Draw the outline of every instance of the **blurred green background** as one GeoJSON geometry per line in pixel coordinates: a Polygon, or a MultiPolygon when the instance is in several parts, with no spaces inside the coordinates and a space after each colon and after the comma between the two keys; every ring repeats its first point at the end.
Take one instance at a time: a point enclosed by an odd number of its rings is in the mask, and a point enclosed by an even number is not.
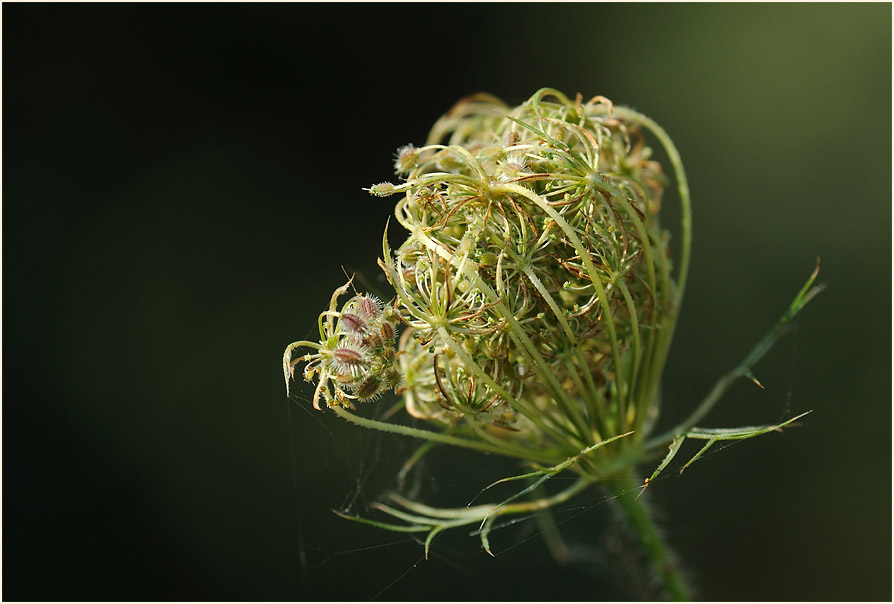
{"type": "MultiPolygon", "coordinates": [[[[531,520],[499,531],[490,538],[499,556],[490,559],[464,534],[443,537],[428,562],[414,541],[340,520],[329,510],[343,507],[362,512],[387,488],[413,443],[360,430],[309,408],[310,389],[302,387],[291,405],[284,396],[279,356],[287,343],[310,335],[345,267],[381,284],[375,265],[390,202],[371,198],[360,188],[390,179],[395,148],[424,141],[429,126],[460,97],[482,89],[517,104],[543,85],[632,106],[659,121],[676,141],[687,168],[694,201],[694,250],[687,295],[664,380],[664,421],[680,419],[777,319],[820,258],[826,291],[805,310],[794,331],[755,370],[766,390],[740,383],[703,424],[716,427],[773,422],[813,408],[800,427],[730,447],[649,489],[668,537],[702,598],[720,600],[889,600],[891,596],[891,5],[890,4],[505,4],[417,5],[181,4],[111,5],[3,4],[3,595],[5,600],[590,600],[644,597],[643,581],[630,568],[609,507],[597,492],[558,513],[566,537],[593,548],[590,567],[560,567],[550,560],[531,520]]],[[[443,451],[428,466],[446,500],[463,501],[514,467],[479,456],[443,451]]]]}

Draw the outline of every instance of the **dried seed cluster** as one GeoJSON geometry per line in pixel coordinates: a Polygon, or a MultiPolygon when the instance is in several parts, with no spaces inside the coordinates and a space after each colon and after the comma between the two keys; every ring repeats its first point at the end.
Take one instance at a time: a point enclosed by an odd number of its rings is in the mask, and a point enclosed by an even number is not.
{"type": "Polygon", "coordinates": [[[287,383],[294,378],[294,366],[301,361],[306,362],[303,377],[308,382],[319,379],[312,404],[320,410],[319,401],[322,396],[326,405],[339,404],[350,408],[353,400],[362,401],[375,400],[383,393],[396,388],[400,381],[400,373],[394,363],[397,317],[393,309],[387,308],[374,296],[356,294],[346,302],[340,311],[336,311],[338,298],[347,291],[350,282],[333,294],[329,310],[320,315],[320,344],[300,342],[287,349],[284,365],[287,383]],[[318,350],[292,361],[290,352],[298,345],[309,345],[318,350]]]}
{"type": "Polygon", "coordinates": [[[513,437],[519,446],[554,446],[571,454],[597,442],[641,428],[647,416],[654,417],[657,386],[668,347],[678,300],[673,294],[667,235],[657,220],[666,179],[635,124],[603,97],[571,100],[557,90],[543,89],[515,108],[485,94],[461,100],[435,124],[424,147],[404,146],[397,151],[394,166],[401,183],[382,182],[368,189],[379,197],[401,194],[394,215],[410,236],[393,251],[385,238],[381,264],[397,296],[391,309],[366,296],[355,296],[336,312],[336,298],[348,290],[342,287],[320,319],[320,343],[296,342],[287,349],[284,361],[287,382],[297,361],[306,361],[305,380],[319,379],[313,404],[350,406],[353,401],[371,400],[393,387],[404,397],[406,409],[413,416],[484,439],[513,437]],[[318,351],[293,361],[290,353],[297,347],[312,347],[318,351]],[[395,326],[399,320],[407,327],[395,348],[395,326]]]}
{"type": "MultiPolygon", "coordinates": [[[[773,425],[718,429],[696,427],[739,376],[756,381],[751,369],[783,333],[787,324],[822,288],[813,286],[818,266],[780,320],[734,370],[720,378],[704,400],[683,420],[659,436],[650,435],[659,411],[658,387],[685,288],[691,242],[691,205],[686,177],[677,149],[662,128],[650,118],[601,98],[571,100],[557,90],[543,89],[515,108],[485,94],[464,99],[436,123],[425,146],[399,148],[394,169],[403,182],[374,184],[368,191],[379,197],[401,194],[394,213],[410,235],[393,251],[385,236],[380,264],[397,296],[388,308],[370,296],[354,295],[339,311],[335,308],[351,283],[337,289],[319,320],[320,342],[298,341],[287,346],[282,360],[287,389],[296,364],[306,361],[305,380],[318,380],[313,405],[322,398],[340,416],[363,427],[520,459],[540,468],[490,484],[523,479],[537,481],[499,503],[440,509],[391,494],[393,504],[376,506],[403,525],[345,516],[392,531],[427,532],[426,553],[433,538],[448,527],[475,526],[484,550],[491,553],[488,534],[498,517],[535,512],[569,500],[591,484],[604,481],[646,544],[656,571],[674,600],[689,597],[639,498],[628,493],[636,465],[666,455],[642,486],[644,490],[670,464],[687,438],[707,442],[682,468],[692,464],[717,442],[746,439],[779,430],[807,414],[773,425]],[[665,178],[638,130],[644,128],[659,141],[673,167],[682,210],[679,264],[672,272],[668,233],[658,223],[665,178]],[[375,398],[392,388],[402,395],[408,414],[443,428],[435,430],[356,415],[341,408],[375,398]],[[577,474],[578,479],[559,492],[532,501],[521,498],[563,470],[577,474]],[[292,353],[300,347],[316,351],[293,360],[292,353]],[[395,347],[397,322],[406,325],[395,347]]],[[[429,448],[422,446],[401,470],[402,477],[429,448]]]]}

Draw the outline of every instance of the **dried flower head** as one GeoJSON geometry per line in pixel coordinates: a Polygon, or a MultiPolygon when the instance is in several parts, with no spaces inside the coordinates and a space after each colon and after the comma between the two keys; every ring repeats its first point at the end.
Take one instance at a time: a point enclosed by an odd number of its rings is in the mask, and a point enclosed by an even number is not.
{"type": "Polygon", "coordinates": [[[320,397],[327,406],[337,404],[350,408],[353,402],[374,400],[384,393],[397,387],[400,381],[400,373],[395,364],[395,323],[397,318],[392,309],[384,307],[376,298],[366,295],[356,295],[348,300],[340,311],[336,310],[339,297],[346,293],[350,285],[350,281],[333,294],[328,310],[321,314],[319,321],[320,342],[296,342],[287,349],[282,363],[287,386],[294,377],[294,366],[301,362],[306,363],[303,375],[305,381],[319,380],[313,399],[314,408],[320,409],[320,397]],[[315,352],[292,359],[292,352],[299,347],[311,347],[315,352]]]}
{"type": "MultiPolygon", "coordinates": [[[[517,107],[509,107],[490,95],[474,95],[459,102],[434,125],[425,146],[400,148],[394,165],[401,184],[381,183],[367,190],[378,197],[400,194],[393,212],[409,235],[394,250],[384,236],[380,265],[395,293],[393,304],[385,306],[369,296],[355,295],[337,312],[337,299],[347,291],[347,284],[334,293],[328,310],[320,315],[320,343],[297,342],[287,347],[283,363],[287,389],[295,364],[306,361],[305,380],[318,379],[313,401],[318,409],[320,397],[341,416],[363,426],[514,457],[539,464],[537,485],[566,468],[578,474],[579,481],[561,493],[529,504],[510,503],[438,511],[395,497],[412,515],[393,511],[395,517],[420,523],[411,530],[430,530],[428,541],[445,527],[480,522],[482,543],[489,552],[487,533],[495,517],[546,507],[565,500],[590,484],[630,476],[636,463],[670,451],[645,485],[666,467],[686,438],[708,441],[690,463],[718,440],[749,438],[791,423],[727,430],[694,428],[737,376],[753,377],[750,369],[770,347],[786,324],[816,292],[810,279],[779,324],[732,373],[724,377],[697,410],[668,433],[650,437],[659,407],[659,385],[680,307],[687,274],[691,225],[688,188],[678,153],[664,131],[649,118],[597,96],[587,102],[545,88],[517,107]],[[681,241],[676,256],[659,218],[667,177],[646,143],[646,131],[659,140],[673,167],[682,205],[681,241]],[[345,410],[393,389],[402,397],[407,414],[433,425],[431,431],[361,418],[345,410]],[[294,349],[310,347],[316,352],[292,359],[294,349]]],[[[674,592],[673,577],[666,577],[668,589],[674,592]]]]}

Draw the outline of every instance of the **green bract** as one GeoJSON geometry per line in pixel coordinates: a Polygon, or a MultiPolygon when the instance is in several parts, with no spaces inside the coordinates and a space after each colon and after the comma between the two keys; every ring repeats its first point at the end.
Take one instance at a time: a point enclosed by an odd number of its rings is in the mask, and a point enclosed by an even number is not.
{"type": "MultiPolygon", "coordinates": [[[[501,503],[450,510],[434,508],[393,496],[399,507],[379,506],[403,525],[362,520],[388,529],[429,533],[426,545],[443,529],[479,522],[482,543],[489,552],[488,530],[495,517],[549,507],[604,479],[630,477],[635,464],[667,455],[650,480],[668,465],[686,438],[708,440],[696,458],[717,440],[749,438],[788,424],[727,430],[694,428],[736,377],[745,376],[817,289],[810,289],[815,272],[781,321],[738,367],[722,379],[695,411],[672,432],[649,438],[658,413],[660,380],[679,312],[687,272],[691,235],[689,191],[679,156],[666,133],[649,118],[599,97],[572,100],[556,90],[542,89],[520,106],[510,107],[483,93],[460,101],[434,125],[425,146],[400,148],[394,165],[403,182],[374,184],[368,191],[380,197],[399,195],[394,214],[409,236],[395,249],[384,238],[381,265],[396,295],[385,309],[358,294],[337,311],[338,298],[348,290],[348,284],[335,292],[329,309],[320,316],[320,342],[295,342],[286,349],[283,364],[287,385],[296,364],[307,361],[306,380],[319,380],[313,405],[321,398],[341,416],[362,426],[519,458],[541,465],[518,478],[536,479],[532,485],[501,503]],[[657,139],[670,161],[682,205],[679,253],[675,258],[659,218],[667,177],[646,143],[645,135],[657,139]],[[433,426],[429,430],[362,418],[347,410],[392,388],[403,398],[408,414],[433,426]],[[580,477],[568,490],[542,499],[521,500],[550,477],[567,469],[580,477]],[[316,352],[293,359],[292,352],[303,346],[316,352]],[[394,347],[398,322],[404,327],[394,347]]],[[[624,509],[639,532],[670,593],[680,595],[686,590],[668,565],[669,555],[626,493],[619,493],[624,509]]]]}

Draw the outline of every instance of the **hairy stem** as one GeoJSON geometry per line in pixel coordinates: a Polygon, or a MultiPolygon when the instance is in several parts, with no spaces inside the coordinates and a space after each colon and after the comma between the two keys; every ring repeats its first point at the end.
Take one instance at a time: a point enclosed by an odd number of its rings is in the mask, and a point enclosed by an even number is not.
{"type": "Polygon", "coordinates": [[[615,501],[627,520],[630,527],[643,545],[652,566],[668,595],[674,601],[691,601],[691,594],[677,566],[674,555],[665,543],[651,516],[644,497],[638,497],[636,491],[628,489],[624,485],[631,484],[626,480],[606,481],[607,488],[615,497],[615,501]]]}

